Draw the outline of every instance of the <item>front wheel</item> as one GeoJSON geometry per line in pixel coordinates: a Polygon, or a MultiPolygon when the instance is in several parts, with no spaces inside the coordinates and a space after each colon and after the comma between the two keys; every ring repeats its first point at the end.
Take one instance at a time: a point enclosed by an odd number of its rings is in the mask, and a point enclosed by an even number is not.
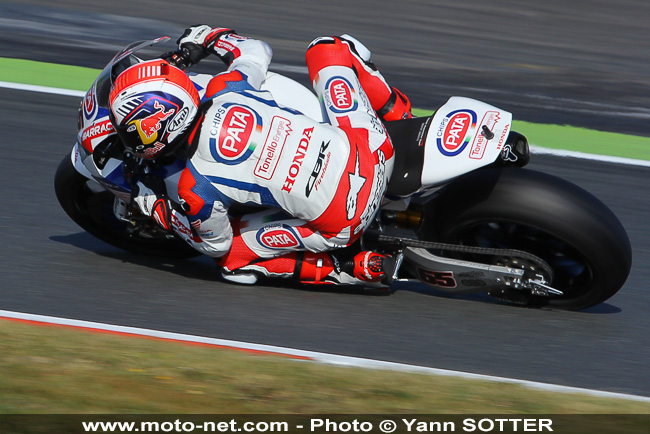
{"type": "Polygon", "coordinates": [[[90,181],[76,171],[70,157],[66,156],[60,164],[55,175],[55,193],[61,206],[71,219],[86,231],[103,241],[119,248],[133,253],[172,258],[187,258],[199,255],[197,251],[193,249],[179,238],[169,233],[164,232],[152,226],[151,231],[132,231],[129,223],[118,219],[113,212],[114,195],[108,191],[104,190],[90,189],[90,181]]]}
{"type": "MultiPolygon", "coordinates": [[[[629,274],[632,258],[630,241],[620,221],[602,202],[576,185],[552,176],[530,170],[514,168],[484,168],[461,177],[443,189],[439,197],[427,206],[423,237],[444,242],[473,246],[522,250],[534,254],[549,264],[553,271],[552,287],[561,290],[564,295],[537,296],[525,293],[525,301],[530,305],[547,305],[558,309],[579,310],[601,303],[613,296],[624,284],[629,274]]],[[[495,258],[496,264],[525,267],[525,264],[512,263],[510,258],[495,258]]],[[[521,300],[521,293],[515,296],[521,300]]],[[[476,259],[465,256],[468,260],[476,259]]]]}

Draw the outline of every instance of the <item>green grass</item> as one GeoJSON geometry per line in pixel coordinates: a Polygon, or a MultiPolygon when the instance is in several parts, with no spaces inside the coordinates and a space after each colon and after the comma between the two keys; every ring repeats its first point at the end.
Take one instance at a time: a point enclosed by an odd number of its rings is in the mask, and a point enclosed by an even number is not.
{"type": "MultiPolygon", "coordinates": [[[[525,135],[531,144],[546,148],[558,149],[644,160],[650,160],[650,137],[634,136],[593,130],[565,125],[556,125],[538,124],[514,120],[513,129],[525,135]]],[[[99,70],[74,66],[53,64],[19,59],[5,58],[0,58],[0,81],[37,85],[84,91],[88,89],[98,74],[99,70]]],[[[414,109],[414,113],[420,116],[430,114],[431,110],[414,109]]]]}
{"type": "Polygon", "coordinates": [[[90,87],[100,71],[96,69],[65,65],[53,64],[20,59],[4,58],[0,58],[0,81],[44,86],[74,90],[87,91],[90,87]]]}
{"type": "Polygon", "coordinates": [[[650,403],[538,391],[516,385],[391,371],[338,367],[307,361],[298,361],[279,356],[255,355],[239,351],[153,339],[101,333],[55,326],[45,326],[0,319],[0,414],[57,413],[131,413],[147,414],[160,413],[233,414],[246,413],[307,414],[311,413],[386,414],[398,413],[443,414],[459,413],[488,414],[574,414],[578,413],[637,414],[650,413],[650,403]]]}
{"type": "MultiPolygon", "coordinates": [[[[567,150],[600,155],[614,156],[642,160],[650,160],[650,137],[635,136],[616,133],[599,131],[567,125],[538,124],[524,121],[513,120],[512,129],[526,136],[530,144],[546,148],[562,150],[567,150]]],[[[433,111],[416,109],[413,112],[418,116],[430,115],[433,111]]]]}

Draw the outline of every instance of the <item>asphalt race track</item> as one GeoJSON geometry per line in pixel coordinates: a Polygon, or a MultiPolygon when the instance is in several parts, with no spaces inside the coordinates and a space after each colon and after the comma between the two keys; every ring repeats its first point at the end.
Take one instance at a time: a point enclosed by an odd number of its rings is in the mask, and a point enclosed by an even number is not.
{"type": "MultiPolygon", "coordinates": [[[[650,320],[650,296],[648,292],[650,247],[648,184],[650,169],[574,159],[536,156],[530,167],[569,179],[592,192],[613,209],[628,230],[634,249],[634,264],[630,278],[620,293],[604,304],[584,312],[539,311],[505,306],[480,299],[446,297],[413,287],[401,287],[389,297],[355,292],[304,290],[282,285],[245,287],[222,283],[208,258],[166,262],[124,253],[82,232],[58,207],[51,183],[57,166],[74,142],[78,99],[0,88],[1,137],[0,182],[0,245],[0,309],[63,317],[289,347],[609,391],[650,396],[650,320]]],[[[453,93],[477,97],[513,111],[516,117],[530,121],[564,123],[646,135],[650,110],[649,43],[645,28],[650,6],[644,2],[550,1],[514,11],[517,2],[454,2],[408,1],[367,9],[378,2],[331,2],[326,11],[323,3],[304,3],[294,12],[289,1],[248,1],[249,17],[231,8],[235,1],[219,1],[219,10],[211,10],[197,1],[188,1],[186,10],[178,11],[169,0],[130,2],[115,0],[105,3],[64,0],[54,9],[49,1],[0,2],[0,57],[15,57],[101,67],[116,49],[132,40],[181,31],[186,24],[205,23],[235,27],[242,33],[266,39],[274,47],[276,67],[304,80],[302,62],[305,45],[318,34],[350,32],[367,42],[391,82],[412,94],[417,107],[434,107],[453,93]],[[75,52],[70,42],[79,35],[89,39],[75,52]]]]}

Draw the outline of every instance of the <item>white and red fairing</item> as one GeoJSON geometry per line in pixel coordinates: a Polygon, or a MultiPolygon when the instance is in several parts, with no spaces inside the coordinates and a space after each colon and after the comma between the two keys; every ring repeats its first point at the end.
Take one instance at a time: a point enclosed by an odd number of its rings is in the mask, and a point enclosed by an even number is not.
{"type": "MultiPolygon", "coordinates": [[[[425,149],[421,182],[422,186],[416,193],[423,194],[429,189],[443,184],[463,174],[494,162],[499,156],[510,131],[512,115],[508,112],[474,99],[462,97],[452,97],[437,110],[429,124],[424,143],[425,149]],[[484,126],[490,133],[485,133],[484,126]]],[[[100,170],[95,164],[91,155],[97,146],[115,133],[108,117],[108,110],[98,99],[98,86],[102,86],[102,76],[106,79],[113,62],[119,61],[145,45],[151,45],[161,38],[123,51],[108,65],[89,90],[81,104],[77,142],[72,153],[73,162],[79,172],[90,179],[95,179],[127,201],[130,187],[122,177],[122,160],[112,159],[100,170]]],[[[323,121],[320,103],[313,92],[296,81],[270,71],[260,89],[270,91],[278,104],[301,112],[318,122],[323,121]]],[[[190,73],[190,78],[195,84],[202,99],[212,75],[190,73]]],[[[168,174],[167,184],[171,195],[176,191],[177,171],[183,170],[181,165],[168,174]]]]}
{"type": "Polygon", "coordinates": [[[499,157],[510,131],[513,114],[482,102],[473,99],[462,97],[451,97],[444,105],[437,110],[430,123],[424,146],[425,150],[422,177],[422,190],[445,183],[456,177],[494,162],[499,157]],[[484,126],[490,131],[485,133],[484,126]]]}
{"type": "MultiPolygon", "coordinates": [[[[117,54],[105,67],[86,94],[80,105],[77,140],[72,152],[71,157],[77,171],[88,178],[93,179],[125,201],[129,199],[130,186],[123,177],[123,163],[120,159],[110,158],[101,169],[94,163],[93,154],[99,145],[112,138],[116,133],[109,118],[108,103],[108,93],[111,87],[115,67],[123,64],[127,65],[143,61],[133,54],[145,47],[169,40],[163,37],[154,40],[133,43],[117,54]]],[[[322,117],[319,103],[313,92],[296,82],[281,75],[269,72],[260,90],[270,90],[278,104],[301,110],[307,115],[321,123],[322,117]]],[[[164,174],[170,195],[175,196],[179,172],[184,168],[181,163],[167,167],[164,174]]],[[[204,96],[206,87],[214,75],[187,73],[195,84],[201,100],[204,96]]]]}

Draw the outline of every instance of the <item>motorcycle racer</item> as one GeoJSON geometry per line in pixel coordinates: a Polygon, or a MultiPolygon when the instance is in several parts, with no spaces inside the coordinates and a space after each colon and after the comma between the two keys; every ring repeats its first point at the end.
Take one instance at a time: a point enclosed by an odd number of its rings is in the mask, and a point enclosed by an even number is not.
{"type": "Polygon", "coordinates": [[[344,283],[385,284],[391,273],[392,258],[369,251],[361,251],[356,242],[371,222],[382,201],[393,166],[393,148],[382,122],[411,117],[409,101],[400,91],[390,87],[370,60],[370,51],[351,36],[317,38],[308,46],[306,58],[310,79],[321,104],[326,123],[320,123],[292,109],[278,105],[270,93],[260,90],[273,54],[266,42],[241,36],[229,29],[201,25],[188,28],[178,41],[179,50],[159,59],[135,64],[117,76],[109,97],[111,120],[127,151],[146,160],[163,160],[183,148],[188,157],[178,185],[179,210],[162,189],[145,178],[138,180],[133,199],[138,208],[168,230],[173,230],[195,249],[218,260],[226,279],[253,284],[259,275],[294,277],[305,283],[344,283]],[[200,99],[196,84],[181,70],[213,53],[229,66],[228,70],[212,78],[200,99]],[[260,207],[260,211],[238,215],[236,209],[242,205],[260,207]]]}

